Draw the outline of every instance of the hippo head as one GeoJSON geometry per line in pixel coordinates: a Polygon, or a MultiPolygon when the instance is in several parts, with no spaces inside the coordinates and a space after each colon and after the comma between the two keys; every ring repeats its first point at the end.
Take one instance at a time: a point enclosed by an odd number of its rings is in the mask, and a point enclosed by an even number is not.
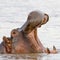
{"type": "Polygon", "coordinates": [[[38,27],[36,26],[40,26],[47,23],[49,19],[49,18],[48,14],[44,13],[40,11],[32,11],[28,16],[27,21],[28,21],[32,24],[34,25],[32,26],[38,27]]]}
{"type": "Polygon", "coordinates": [[[44,13],[40,11],[33,11],[28,15],[26,23],[23,25],[23,30],[25,33],[29,33],[34,29],[38,27],[42,27],[40,26],[43,25],[47,23],[49,19],[49,18],[48,14],[44,13]]]}

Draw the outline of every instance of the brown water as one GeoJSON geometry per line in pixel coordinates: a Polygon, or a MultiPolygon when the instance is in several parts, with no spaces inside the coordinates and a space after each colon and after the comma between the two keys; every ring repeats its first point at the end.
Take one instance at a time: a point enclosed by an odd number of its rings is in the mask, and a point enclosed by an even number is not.
{"type": "Polygon", "coordinates": [[[39,53],[41,54],[37,53],[39,54],[35,53],[37,54],[0,54],[0,60],[60,60],[60,54],[43,54],[39,53]]]}

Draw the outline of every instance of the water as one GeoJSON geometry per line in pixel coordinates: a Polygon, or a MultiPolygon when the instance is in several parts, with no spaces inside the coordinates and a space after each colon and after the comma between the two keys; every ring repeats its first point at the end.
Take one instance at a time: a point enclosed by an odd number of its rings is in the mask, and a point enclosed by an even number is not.
{"type": "Polygon", "coordinates": [[[60,60],[60,54],[40,54],[36,53],[34,54],[7,54],[9,55],[5,54],[0,54],[0,60],[60,60]],[[57,56],[57,57],[56,58],[56,56],[57,56]]]}
{"type": "MultiPolygon", "coordinates": [[[[48,13],[50,17],[49,22],[46,24],[45,25],[38,29],[38,35],[43,45],[46,47],[49,47],[51,50],[53,45],[55,45],[57,49],[60,49],[60,33],[59,32],[60,32],[60,0],[0,0],[0,43],[2,41],[2,38],[3,36],[7,36],[8,37],[10,36],[10,33],[12,29],[21,27],[24,23],[25,22],[30,11],[30,12],[34,10],[40,10],[46,13],[48,13]]],[[[35,60],[60,60],[60,53],[57,54],[49,54],[48,56],[47,54],[36,54],[36,57],[35,54],[33,54],[34,59],[32,58],[32,55],[22,55],[25,56],[22,59],[20,58],[21,57],[21,55],[18,56],[18,59],[16,57],[15,55],[11,56],[11,55],[8,56],[8,55],[0,55],[0,60],[24,60],[25,59],[25,60],[28,60],[28,58],[27,58],[28,56],[31,57],[31,59],[29,59],[29,60],[32,60],[33,59],[33,60],[35,59],[35,60]],[[35,57],[34,56],[35,56],[35,57]]]]}

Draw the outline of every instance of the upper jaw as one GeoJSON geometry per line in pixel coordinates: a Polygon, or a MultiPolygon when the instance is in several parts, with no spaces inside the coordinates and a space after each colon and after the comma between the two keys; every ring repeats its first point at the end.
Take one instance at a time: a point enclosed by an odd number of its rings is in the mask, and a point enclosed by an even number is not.
{"type": "Polygon", "coordinates": [[[44,18],[41,22],[37,27],[42,27],[40,26],[46,24],[49,20],[49,16],[46,14],[45,13],[44,18]]]}
{"type": "Polygon", "coordinates": [[[41,25],[45,24],[49,21],[49,17],[46,13],[44,16],[44,18],[41,23],[41,25]]]}

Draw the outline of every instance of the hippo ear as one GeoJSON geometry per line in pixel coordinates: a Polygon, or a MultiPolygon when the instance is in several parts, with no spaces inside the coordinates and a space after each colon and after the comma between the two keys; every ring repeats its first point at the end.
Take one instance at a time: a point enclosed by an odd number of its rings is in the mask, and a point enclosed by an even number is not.
{"type": "Polygon", "coordinates": [[[19,35],[19,31],[17,29],[13,29],[11,32],[11,38],[17,37],[19,35]]]}

